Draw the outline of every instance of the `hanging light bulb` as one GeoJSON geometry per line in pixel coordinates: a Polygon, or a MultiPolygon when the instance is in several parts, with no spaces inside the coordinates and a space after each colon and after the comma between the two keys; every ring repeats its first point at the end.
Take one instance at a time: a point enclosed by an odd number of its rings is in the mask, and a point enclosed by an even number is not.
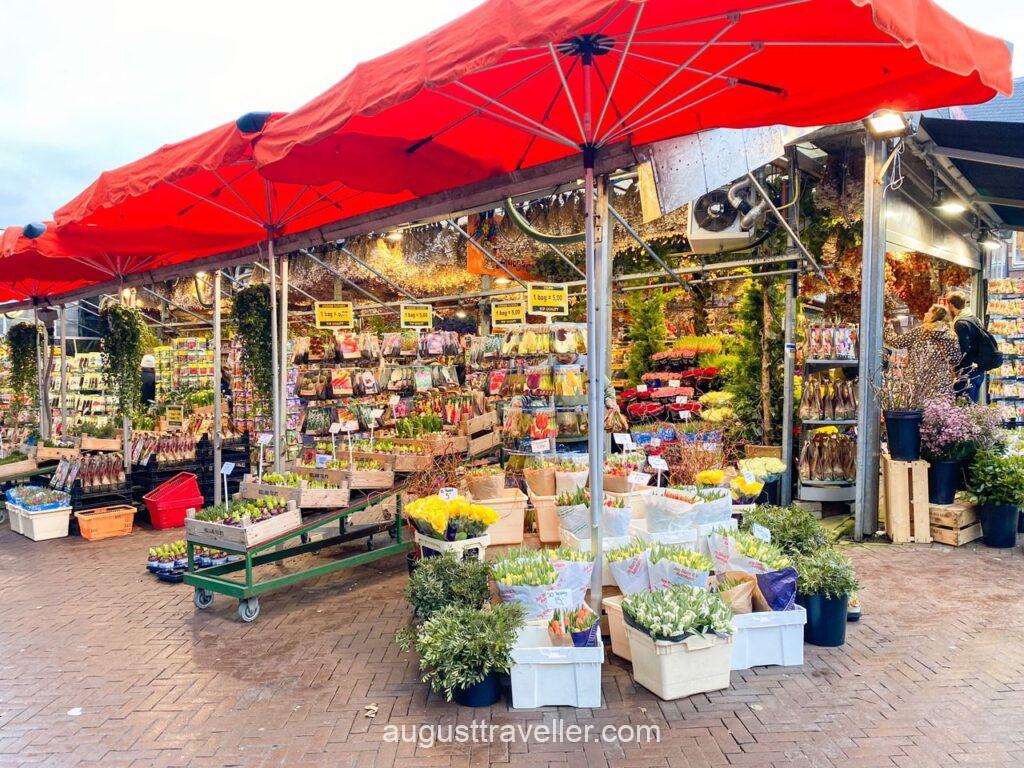
{"type": "Polygon", "coordinates": [[[938,193],[934,207],[943,213],[951,215],[956,215],[964,213],[968,207],[958,198],[954,196],[947,196],[944,190],[938,193]]]}

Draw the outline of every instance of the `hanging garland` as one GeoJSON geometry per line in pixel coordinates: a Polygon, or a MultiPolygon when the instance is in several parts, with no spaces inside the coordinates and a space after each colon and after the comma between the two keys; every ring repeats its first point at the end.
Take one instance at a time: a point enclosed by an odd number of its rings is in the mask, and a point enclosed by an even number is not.
{"type": "Polygon", "coordinates": [[[268,285],[251,285],[237,292],[234,298],[231,312],[241,342],[243,368],[252,381],[255,401],[265,408],[272,401],[273,374],[270,291],[268,285]]]}
{"type": "Polygon", "coordinates": [[[34,324],[20,323],[9,328],[6,336],[9,352],[10,374],[10,385],[16,400],[16,408],[20,410],[21,405],[26,399],[34,402],[38,399],[37,384],[37,364],[38,330],[34,324]]]}
{"type": "Polygon", "coordinates": [[[131,418],[139,412],[141,405],[141,366],[145,325],[141,314],[138,310],[115,303],[108,303],[101,309],[99,332],[103,357],[103,371],[105,383],[115,402],[115,411],[117,416],[131,418]]]}

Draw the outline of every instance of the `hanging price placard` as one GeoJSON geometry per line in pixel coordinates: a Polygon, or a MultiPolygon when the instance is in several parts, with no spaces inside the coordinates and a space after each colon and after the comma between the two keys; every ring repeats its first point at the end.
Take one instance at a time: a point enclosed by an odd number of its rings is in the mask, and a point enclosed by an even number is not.
{"type": "Polygon", "coordinates": [[[353,328],[354,315],[352,302],[336,301],[325,301],[323,302],[315,302],[315,324],[317,328],[326,329],[332,329],[349,330],[353,328]]]}
{"type": "Polygon", "coordinates": [[[522,324],[526,322],[526,315],[525,306],[522,301],[514,301],[512,302],[496,302],[491,304],[491,323],[492,327],[498,327],[522,324]]]}
{"type": "Polygon", "coordinates": [[[420,304],[400,304],[401,326],[404,329],[430,329],[432,326],[432,306],[420,304]]]}
{"type": "Polygon", "coordinates": [[[551,317],[568,315],[568,285],[560,284],[528,283],[528,310],[529,314],[551,317]]]}

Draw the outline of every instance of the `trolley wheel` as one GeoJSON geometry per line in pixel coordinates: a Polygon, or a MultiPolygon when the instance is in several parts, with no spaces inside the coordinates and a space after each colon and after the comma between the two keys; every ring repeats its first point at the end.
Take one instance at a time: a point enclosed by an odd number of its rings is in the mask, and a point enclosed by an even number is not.
{"type": "Polygon", "coordinates": [[[367,537],[366,543],[366,547],[367,551],[373,551],[374,547],[373,534],[367,537]]]}
{"type": "Polygon", "coordinates": [[[6,508],[2,507],[0,507],[0,524],[1,524],[6,521],[7,517],[7,513],[6,508]]]}
{"type": "Polygon", "coordinates": [[[196,607],[200,609],[205,609],[211,606],[214,600],[214,593],[209,590],[197,587],[194,592],[194,596],[193,600],[196,607]]]}
{"type": "Polygon", "coordinates": [[[397,540],[398,533],[398,529],[397,525],[391,525],[388,530],[389,537],[393,540],[397,540]]]}
{"type": "Polygon", "coordinates": [[[239,601],[238,613],[241,619],[248,623],[254,621],[259,614],[259,601],[256,597],[239,601]]]}

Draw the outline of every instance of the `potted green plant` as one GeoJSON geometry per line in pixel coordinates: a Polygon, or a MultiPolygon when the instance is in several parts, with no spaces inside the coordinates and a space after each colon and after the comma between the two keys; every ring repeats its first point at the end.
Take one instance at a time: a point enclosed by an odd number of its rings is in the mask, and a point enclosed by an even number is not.
{"type": "Polygon", "coordinates": [[[798,573],[797,590],[797,602],[806,609],[807,617],[804,631],[805,643],[826,647],[836,647],[845,644],[846,627],[849,599],[858,589],[858,584],[851,562],[832,545],[817,550],[798,559],[796,567],[798,573]]]}
{"type": "Polygon", "coordinates": [[[987,546],[1005,548],[1015,546],[1020,509],[1024,501],[1024,456],[1005,455],[992,451],[979,451],[972,463],[967,490],[978,505],[978,511],[982,529],[982,540],[987,546]]]}
{"type": "Polygon", "coordinates": [[[723,689],[729,687],[733,613],[720,594],[698,587],[677,585],[663,590],[637,592],[624,597],[622,606],[635,680],[666,701],[698,693],[723,689]]]}
{"type": "Polygon", "coordinates": [[[462,560],[450,553],[442,556],[423,559],[413,571],[405,590],[405,596],[419,619],[426,620],[438,611],[451,605],[479,608],[488,600],[490,592],[489,585],[490,567],[488,563],[473,559],[462,560]]]}
{"type": "Polygon", "coordinates": [[[423,681],[429,683],[434,691],[464,706],[479,707],[492,705],[499,700],[501,691],[498,675],[509,671],[512,664],[512,650],[519,631],[524,623],[522,606],[514,604],[502,604],[482,609],[456,605],[450,605],[437,611],[421,625],[413,638],[399,638],[404,650],[414,649],[419,653],[423,681]]]}
{"type": "Polygon", "coordinates": [[[771,534],[771,542],[781,549],[788,556],[795,557],[812,553],[830,545],[831,541],[829,534],[809,510],[793,504],[787,507],[761,505],[744,515],[739,525],[741,531],[750,532],[754,525],[763,525],[771,534]]]}
{"type": "Polygon", "coordinates": [[[929,502],[933,504],[949,504],[953,502],[962,472],[961,464],[973,454],[980,430],[979,422],[972,414],[972,404],[955,401],[951,395],[931,398],[925,403],[921,425],[921,452],[928,462],[929,502]]]}

